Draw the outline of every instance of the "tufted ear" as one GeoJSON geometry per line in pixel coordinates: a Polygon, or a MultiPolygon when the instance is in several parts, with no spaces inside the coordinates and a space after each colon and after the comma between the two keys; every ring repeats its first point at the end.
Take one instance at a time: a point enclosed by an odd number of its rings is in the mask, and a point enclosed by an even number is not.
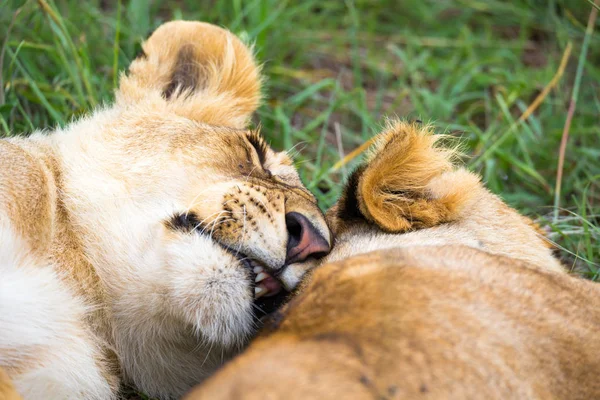
{"type": "Polygon", "coordinates": [[[444,136],[432,134],[429,126],[424,126],[403,122],[395,122],[389,124],[384,133],[380,134],[366,162],[354,172],[336,209],[338,218],[342,220],[360,216],[376,224],[382,229],[389,232],[400,232],[429,227],[455,220],[459,217],[460,212],[480,187],[479,178],[475,175],[462,168],[456,168],[452,162],[456,150],[439,145],[439,139],[444,136]]]}
{"type": "Polygon", "coordinates": [[[259,69],[253,57],[251,49],[233,34],[221,28],[207,23],[187,21],[173,21],[161,25],[143,45],[143,53],[134,60],[129,68],[129,73],[121,77],[117,98],[119,103],[138,103],[142,101],[164,102],[163,106],[185,117],[210,124],[244,128],[260,102],[260,82],[259,69]]]}

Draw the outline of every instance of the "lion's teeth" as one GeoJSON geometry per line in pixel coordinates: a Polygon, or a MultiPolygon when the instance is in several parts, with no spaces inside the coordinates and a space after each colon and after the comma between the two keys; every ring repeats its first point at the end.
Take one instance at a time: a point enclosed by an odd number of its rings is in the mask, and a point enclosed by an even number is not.
{"type": "Polygon", "coordinates": [[[253,269],[253,271],[255,274],[259,274],[263,272],[263,268],[259,266],[255,266],[253,269]]]}
{"type": "Polygon", "coordinates": [[[268,293],[268,289],[263,285],[259,285],[255,287],[255,299],[257,299],[263,296],[268,293]]]}
{"type": "Polygon", "coordinates": [[[255,279],[256,284],[257,283],[260,282],[269,277],[269,275],[263,272],[259,272],[255,279]]]}

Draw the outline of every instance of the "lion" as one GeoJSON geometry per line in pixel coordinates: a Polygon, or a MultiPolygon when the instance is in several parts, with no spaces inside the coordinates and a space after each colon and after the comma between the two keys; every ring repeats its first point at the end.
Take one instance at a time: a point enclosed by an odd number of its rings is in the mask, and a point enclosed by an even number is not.
{"type": "Polygon", "coordinates": [[[212,399],[490,399],[525,398],[548,399],[600,399],[600,341],[597,336],[600,325],[600,288],[595,283],[568,275],[537,226],[485,189],[478,176],[453,162],[455,151],[442,143],[428,126],[396,121],[380,135],[370,156],[350,177],[341,198],[326,215],[335,236],[332,252],[320,261],[294,264],[287,271],[298,279],[310,268],[295,297],[272,316],[247,350],[189,394],[186,400],[212,399]]]}
{"type": "Polygon", "coordinates": [[[276,277],[289,265],[325,255],[330,249],[331,233],[313,195],[303,185],[288,154],[271,150],[257,129],[248,129],[250,118],[261,100],[261,76],[251,48],[226,30],[206,23],[177,20],[160,26],[143,45],[143,51],[121,77],[114,103],[53,132],[35,132],[28,137],[15,137],[0,141],[0,367],[11,379],[17,392],[27,399],[115,399],[121,384],[129,384],[155,398],[178,398],[245,346],[259,324],[259,317],[273,309],[285,292],[276,277]]]}

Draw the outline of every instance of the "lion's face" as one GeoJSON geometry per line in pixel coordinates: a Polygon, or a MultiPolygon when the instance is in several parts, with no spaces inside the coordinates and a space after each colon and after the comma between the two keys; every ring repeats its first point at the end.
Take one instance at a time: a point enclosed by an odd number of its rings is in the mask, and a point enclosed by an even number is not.
{"type": "MultiPolygon", "coordinates": [[[[200,329],[204,336],[212,334],[215,341],[228,341],[230,335],[251,332],[254,317],[267,313],[283,288],[276,278],[287,264],[326,254],[330,246],[329,230],[313,196],[304,188],[286,153],[275,153],[257,132],[215,127],[194,126],[198,140],[177,151],[177,164],[170,158],[164,161],[165,171],[173,167],[173,173],[183,173],[181,179],[182,185],[163,195],[164,202],[171,202],[170,212],[154,224],[161,228],[166,252],[164,259],[170,285],[169,291],[175,309],[193,314],[181,316],[197,325],[205,325],[200,329]]],[[[172,179],[171,173],[166,173],[164,179],[172,179]]]]}
{"type": "Polygon", "coordinates": [[[207,348],[226,348],[242,342],[254,331],[256,312],[283,289],[277,277],[288,264],[327,254],[331,243],[329,230],[313,196],[305,189],[287,153],[277,153],[268,146],[258,131],[244,129],[259,100],[259,76],[250,52],[236,37],[209,24],[176,22],[162,25],[144,45],[144,53],[132,63],[128,76],[122,76],[116,105],[74,125],[56,141],[64,155],[66,202],[90,260],[107,288],[106,296],[114,318],[123,324],[125,342],[146,324],[160,334],[161,329],[182,329],[168,321],[180,321],[187,331],[195,332],[207,348]]]}
{"type": "Polygon", "coordinates": [[[165,225],[176,232],[199,232],[210,237],[222,247],[237,255],[256,260],[273,272],[278,270],[291,261],[305,258],[310,253],[327,251],[329,246],[329,233],[313,196],[302,184],[290,159],[285,153],[275,153],[264,141],[260,134],[254,131],[199,127],[198,140],[193,151],[186,149],[181,151],[180,156],[187,160],[179,167],[186,170],[186,179],[189,185],[184,191],[183,195],[186,207],[166,221],[165,225]],[[299,247],[302,240],[309,240],[299,247]],[[308,244],[313,248],[304,249],[308,244]]]}

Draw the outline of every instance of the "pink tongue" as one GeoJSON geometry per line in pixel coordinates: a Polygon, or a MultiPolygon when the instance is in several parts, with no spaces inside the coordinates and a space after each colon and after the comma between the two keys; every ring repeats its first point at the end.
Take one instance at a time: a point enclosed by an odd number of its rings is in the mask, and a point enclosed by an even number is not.
{"type": "Polygon", "coordinates": [[[268,292],[265,296],[265,297],[272,296],[278,293],[281,289],[281,284],[274,278],[270,276],[261,281],[260,283],[268,290],[268,292]]]}

